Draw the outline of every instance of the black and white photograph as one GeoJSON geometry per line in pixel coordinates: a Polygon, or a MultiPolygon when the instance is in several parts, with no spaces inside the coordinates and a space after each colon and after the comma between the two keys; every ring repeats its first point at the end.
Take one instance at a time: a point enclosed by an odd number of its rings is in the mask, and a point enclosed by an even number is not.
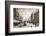
{"type": "Polygon", "coordinates": [[[13,8],[14,12],[13,10],[13,26],[14,28],[18,27],[22,28],[20,27],[38,27],[39,25],[39,9],[31,8],[13,8]]]}
{"type": "Polygon", "coordinates": [[[5,3],[6,9],[4,10],[6,10],[5,14],[6,13],[5,19],[6,17],[6,22],[5,20],[6,24],[5,23],[6,27],[6,34],[24,34],[28,33],[26,34],[31,33],[29,34],[33,33],[31,34],[36,33],[44,33],[44,3],[40,3],[32,2],[24,2],[12,1],[13,2],[9,1],[6,1],[6,5],[5,3]]]}

